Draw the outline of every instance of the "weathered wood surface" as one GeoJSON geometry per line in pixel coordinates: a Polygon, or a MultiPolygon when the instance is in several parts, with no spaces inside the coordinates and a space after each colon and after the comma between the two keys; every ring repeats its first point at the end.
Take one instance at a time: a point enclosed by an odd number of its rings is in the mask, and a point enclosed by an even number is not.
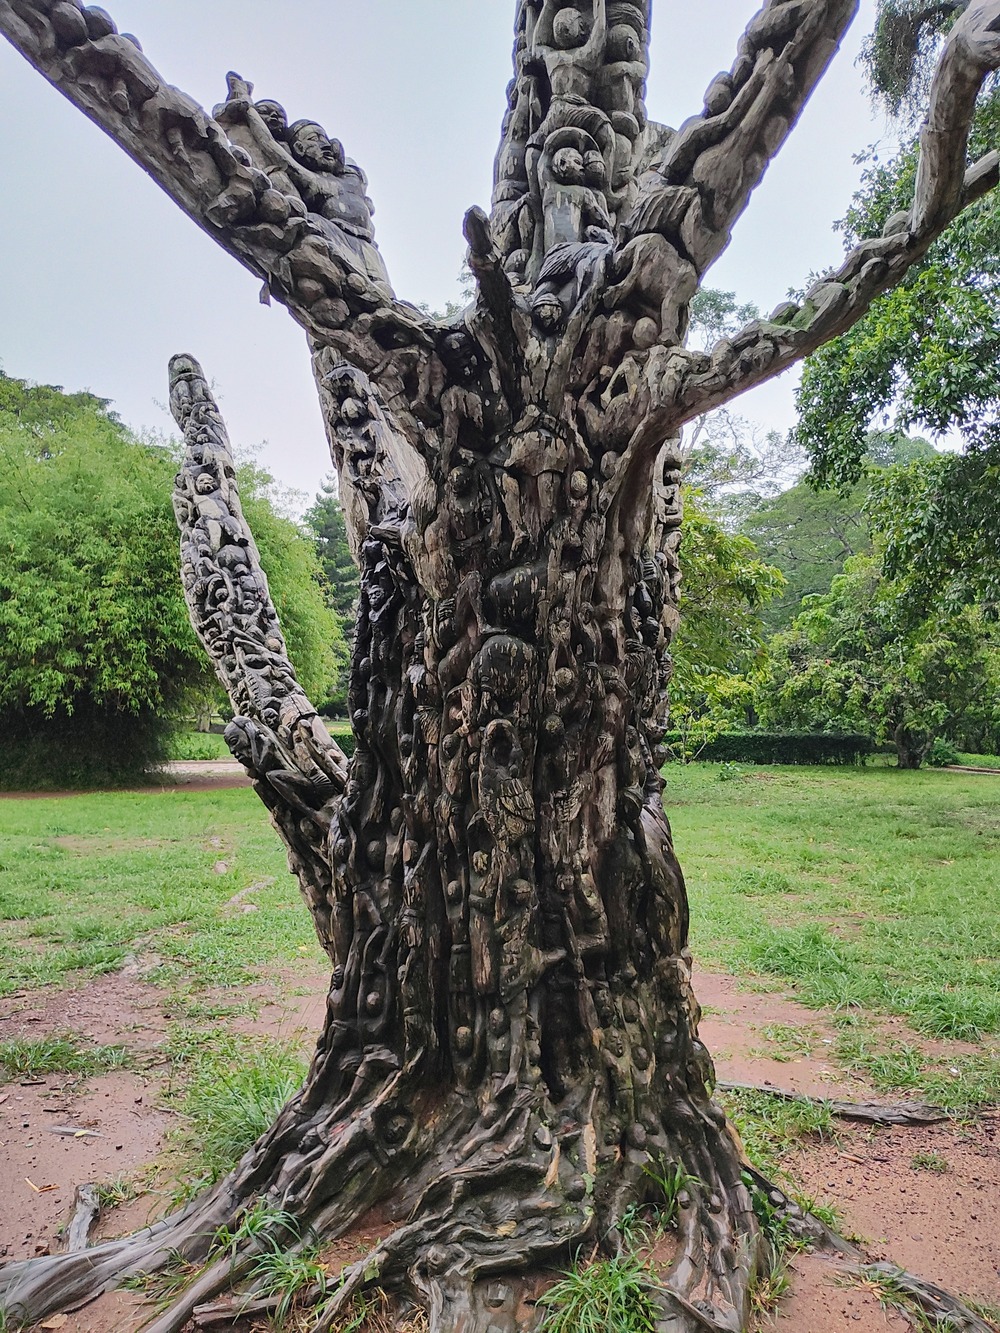
{"type": "MultiPolygon", "coordinates": [[[[699,1183],[681,1214],[679,1257],[662,1290],[663,1330],[740,1329],[760,1242],[738,1148],[711,1099],[712,1073],[690,984],[687,901],[662,802],[661,765],[679,574],[679,430],[685,422],[788,366],[848,326],[920,256],[960,207],[997,183],[999,157],[966,164],[966,141],[976,90],[999,61],[1000,0],[970,5],[949,39],[934,88],[915,203],[805,294],[704,353],[684,348],[690,301],[855,15],[856,0],[770,0],[751,21],[731,68],[711,81],[701,112],[675,131],[648,123],[643,101],[649,34],[648,0],[517,0],[514,59],[490,216],[472,208],[464,221],[477,297],[463,314],[439,324],[395,295],[375,240],[366,178],[338,141],[233,75],[211,115],[162,78],[104,11],[66,0],[0,0],[0,30],[280,301],[308,333],[316,382],[362,582],[348,701],[358,749],[348,765],[298,685],[240,505],[224,426],[197,361],[183,354],[171,361],[171,404],[186,445],[176,491],[183,579],[193,621],[235,706],[227,737],[278,827],[332,963],[327,1019],[305,1087],[228,1179],[181,1216],[130,1241],[2,1270],[8,1305],[34,1319],[134,1270],[162,1265],[171,1249],[204,1259],[214,1229],[261,1196],[324,1236],[340,1236],[377,1203],[394,1229],[353,1267],[319,1327],[331,1327],[359,1291],[376,1282],[422,1301],[435,1332],[503,1333],[529,1325],[520,1278],[595,1242],[614,1249],[625,1210],[651,1196],[649,1163],[677,1164],[699,1183]]],[[[153,1328],[170,1333],[248,1268],[251,1249],[212,1267],[153,1328]]]]}

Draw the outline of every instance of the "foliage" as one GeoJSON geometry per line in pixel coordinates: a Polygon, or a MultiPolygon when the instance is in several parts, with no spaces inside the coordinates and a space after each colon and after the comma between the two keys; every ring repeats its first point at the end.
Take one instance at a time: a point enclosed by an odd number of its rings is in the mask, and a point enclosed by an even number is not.
{"type": "MultiPolygon", "coordinates": [[[[698,759],[723,763],[722,773],[727,773],[727,766],[739,763],[756,764],[814,765],[825,764],[843,765],[860,763],[873,751],[874,745],[870,736],[856,733],[792,732],[733,732],[720,733],[704,742],[697,752],[698,759]]],[[[687,740],[679,733],[667,733],[666,742],[669,746],[687,740]]]]}
{"type": "MultiPolygon", "coordinates": [[[[812,474],[820,484],[850,487],[863,473],[866,431],[879,419],[903,431],[916,426],[932,434],[959,431],[964,449],[939,457],[932,465],[880,477],[881,502],[873,509],[873,523],[885,546],[886,569],[893,575],[909,570],[927,605],[941,599],[951,608],[976,600],[994,610],[1000,602],[1000,534],[993,517],[1000,466],[1000,206],[992,193],[964,211],[896,287],[882,295],[849,332],[825,346],[806,362],[799,392],[800,425],[796,436],[812,458],[812,474]]],[[[917,156],[915,139],[886,163],[872,150],[866,156],[862,185],[841,225],[847,245],[880,233],[888,218],[911,204],[917,156]]],[[[980,102],[969,150],[975,159],[993,148],[1000,125],[1000,94],[994,92],[980,102]]]]}
{"type": "Polygon", "coordinates": [[[874,100],[893,116],[913,116],[926,107],[931,79],[940,51],[940,38],[953,24],[959,13],[967,6],[968,0],[877,0],[877,19],[873,32],[863,45],[861,60],[874,100]]]}
{"type": "Polygon", "coordinates": [[[602,1333],[612,1329],[619,1333],[654,1333],[657,1323],[657,1312],[650,1293],[655,1281],[649,1263],[636,1256],[621,1256],[588,1264],[580,1262],[542,1295],[537,1302],[545,1311],[538,1333],[602,1333]]]}
{"type": "Polygon", "coordinates": [[[822,729],[844,727],[870,731],[878,740],[896,745],[900,767],[918,767],[938,735],[948,738],[965,708],[990,697],[989,688],[995,674],[995,656],[981,614],[971,608],[946,617],[932,615],[912,626],[905,620],[906,586],[883,576],[877,558],[862,555],[848,561],[826,595],[807,597],[790,630],[774,638],[757,705],[764,725],[822,729]]]}
{"type": "Polygon", "coordinates": [[[680,626],[673,642],[674,672],[671,687],[673,725],[686,732],[693,731],[692,745],[704,738],[698,719],[711,718],[710,731],[716,730],[714,718],[739,710],[739,700],[733,697],[733,680],[750,671],[763,658],[764,636],[761,612],[784,582],[779,572],[759,559],[752,543],[744,535],[728,532],[696,492],[685,493],[685,523],[681,554],[680,626]]]}
{"type": "MultiPolygon", "coordinates": [[[[335,476],[331,475],[324,483],[312,507],[304,514],[304,522],[314,536],[317,556],[324,578],[324,595],[329,606],[335,612],[348,640],[353,643],[353,629],[360,586],[358,569],[351,551],[343,509],[339,500],[335,476]]],[[[323,711],[338,714],[346,712],[348,665],[346,652],[338,670],[336,688],[323,711]]]]}
{"type": "Polygon", "coordinates": [[[878,491],[907,464],[938,457],[929,442],[892,432],[868,432],[865,443],[865,468],[856,483],[836,491],[802,481],[743,510],[739,530],[752,540],[762,558],[779,569],[784,577],[784,587],[763,611],[764,621],[772,631],[788,627],[805,596],[825,592],[848,558],[871,551],[870,500],[873,485],[878,491]]]}
{"type": "MultiPolygon", "coordinates": [[[[173,717],[214,686],[212,673],[190,627],[177,573],[177,533],[169,499],[177,460],[172,446],[133,437],[99,398],[26,383],[0,375],[0,465],[8,482],[0,496],[0,705],[9,750],[2,785],[79,785],[133,777],[162,754],[173,717]]],[[[320,595],[312,551],[293,523],[277,512],[268,475],[253,466],[241,470],[241,485],[294,660],[304,680],[314,688],[330,677],[335,666],[330,652],[339,632],[320,595]]]]}

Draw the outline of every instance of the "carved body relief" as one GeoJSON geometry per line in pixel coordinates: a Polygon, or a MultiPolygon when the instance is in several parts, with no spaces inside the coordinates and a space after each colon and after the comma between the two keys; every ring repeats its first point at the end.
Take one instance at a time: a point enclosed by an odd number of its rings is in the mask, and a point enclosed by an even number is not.
{"type": "MultiPolygon", "coordinates": [[[[298,685],[238,497],[223,423],[196,361],[173,358],[170,401],[187,443],[175,494],[190,615],[237,712],[226,734],[276,824],[333,966],[326,1022],[306,1084],[232,1173],[192,1208],[133,1239],[3,1268],[0,1287],[23,1323],[84,1300],[125,1273],[207,1255],[212,1237],[261,1199],[293,1215],[299,1235],[343,1236],[377,1204],[395,1230],[346,1272],[315,1328],[328,1333],[373,1280],[405,1292],[427,1308],[432,1333],[515,1333],[537,1318],[499,1273],[528,1272],[568,1259],[572,1246],[615,1245],[629,1209],[649,1198],[651,1159],[696,1182],[678,1216],[678,1259],[656,1297],[669,1329],[742,1328],[760,1246],[740,1153],[711,1097],[712,1066],[695,1033],[684,886],[672,849],[659,776],[678,582],[679,461],[670,442],[686,421],[784,369],[851,323],[914,263],[960,208],[996,183],[993,157],[965,171],[967,125],[985,73],[1000,66],[1000,0],[970,5],[954,27],[933,91],[914,204],[805,294],[705,353],[683,349],[689,301],[850,22],[858,0],[767,0],[693,117],[676,132],[647,124],[644,103],[650,0],[517,0],[514,71],[496,164],[492,219],[472,208],[464,221],[477,297],[465,312],[440,324],[394,296],[376,243],[365,176],[314,120],[294,120],[235,74],[213,117],[163,79],[102,9],[68,0],[0,0],[0,28],[48,78],[123,145],[209,234],[250,269],[305,328],[362,589],[348,700],[358,748],[349,765],[298,685]]],[[[177,1333],[201,1300],[246,1271],[255,1254],[247,1247],[211,1267],[150,1330],[177,1333]]]]}

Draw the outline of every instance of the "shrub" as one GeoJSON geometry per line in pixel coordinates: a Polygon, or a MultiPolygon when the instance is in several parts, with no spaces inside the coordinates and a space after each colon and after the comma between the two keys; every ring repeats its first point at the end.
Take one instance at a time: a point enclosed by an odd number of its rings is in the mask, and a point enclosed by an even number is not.
{"type": "MultiPolygon", "coordinates": [[[[721,734],[707,741],[692,758],[731,764],[741,763],[767,765],[772,764],[831,764],[844,765],[861,763],[875,748],[872,738],[861,734],[807,733],[734,732],[721,734]]],[[[666,744],[671,747],[683,745],[679,733],[667,733],[666,744]]]]}

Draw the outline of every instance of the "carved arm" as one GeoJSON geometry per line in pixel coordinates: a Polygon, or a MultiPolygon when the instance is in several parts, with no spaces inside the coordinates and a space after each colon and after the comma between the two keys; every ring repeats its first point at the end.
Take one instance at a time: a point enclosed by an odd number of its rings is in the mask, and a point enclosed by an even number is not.
{"type": "Polygon", "coordinates": [[[321,829],[329,825],[332,801],[344,791],[348,760],[330,736],[298,682],[287,652],[253,536],[242,513],[226,429],[199,365],[191,356],[173,356],[170,365],[170,408],[185,437],[185,456],[175,484],[174,506],[181,535],[182,580],[192,622],[238,715],[225,731],[228,744],[254,779],[259,794],[276,815],[281,811],[297,822],[304,814],[321,829]]]}

